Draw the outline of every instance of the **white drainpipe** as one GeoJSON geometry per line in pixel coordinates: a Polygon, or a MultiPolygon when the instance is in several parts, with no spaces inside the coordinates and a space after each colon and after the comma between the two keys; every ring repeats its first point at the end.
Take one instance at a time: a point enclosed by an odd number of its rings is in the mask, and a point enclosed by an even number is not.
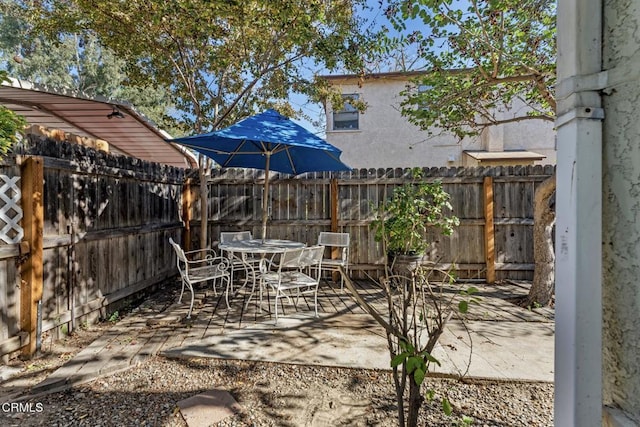
{"type": "Polygon", "coordinates": [[[602,199],[602,121],[604,117],[599,90],[606,87],[607,74],[602,72],[602,0],[558,0],[558,52],[557,121],[556,278],[555,400],[554,425],[559,426],[602,426],[602,199]]]}

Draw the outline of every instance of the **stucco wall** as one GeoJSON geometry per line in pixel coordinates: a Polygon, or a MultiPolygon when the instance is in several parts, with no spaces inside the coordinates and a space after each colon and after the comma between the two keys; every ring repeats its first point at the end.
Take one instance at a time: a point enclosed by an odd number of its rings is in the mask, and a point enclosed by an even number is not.
{"type": "Polygon", "coordinates": [[[536,121],[513,123],[503,126],[504,137],[504,150],[513,150],[524,149],[545,155],[546,157],[540,164],[556,164],[556,154],[555,133],[552,123],[536,120],[536,121]]]}
{"type": "Polygon", "coordinates": [[[490,143],[493,147],[502,146],[505,150],[526,149],[548,156],[539,164],[555,164],[555,134],[552,123],[537,121],[510,124],[494,134],[501,136],[502,141],[492,141],[482,137],[468,138],[461,141],[450,135],[431,136],[410,123],[400,113],[402,98],[399,94],[408,84],[407,80],[396,78],[376,78],[366,80],[357,85],[355,81],[332,82],[341,88],[343,94],[359,94],[361,100],[367,102],[368,108],[360,117],[359,130],[332,131],[332,114],[331,105],[327,109],[327,141],[343,150],[342,159],[350,166],[356,168],[381,167],[450,166],[466,166],[463,150],[487,150],[490,143]]]}
{"type": "MultiPolygon", "coordinates": [[[[637,76],[630,75],[627,82],[615,87],[613,92],[603,98],[605,110],[603,152],[603,370],[603,395],[605,404],[612,404],[621,408],[640,426],[640,121],[637,116],[640,103],[640,83],[637,76]]],[[[625,1],[614,0],[605,2],[605,19],[603,61],[604,69],[609,69],[629,66],[629,70],[640,70],[640,57],[638,47],[640,43],[640,12],[637,1],[625,1]]]]}

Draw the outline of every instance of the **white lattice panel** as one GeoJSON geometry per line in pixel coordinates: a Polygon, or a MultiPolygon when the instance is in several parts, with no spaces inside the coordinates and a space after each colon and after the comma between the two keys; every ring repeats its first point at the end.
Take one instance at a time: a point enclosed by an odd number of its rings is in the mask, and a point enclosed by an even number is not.
{"type": "Polygon", "coordinates": [[[19,223],[23,216],[23,212],[20,204],[21,196],[21,192],[19,184],[20,177],[9,177],[5,175],[0,175],[0,210],[0,239],[6,243],[17,243],[21,241],[23,237],[23,230],[19,223]]]}

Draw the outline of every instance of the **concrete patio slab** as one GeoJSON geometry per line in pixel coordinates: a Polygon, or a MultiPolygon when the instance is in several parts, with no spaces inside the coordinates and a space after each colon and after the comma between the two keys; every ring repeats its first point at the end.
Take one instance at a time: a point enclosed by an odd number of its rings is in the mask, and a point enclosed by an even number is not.
{"type": "Polygon", "coordinates": [[[434,352],[434,357],[440,361],[441,366],[432,366],[432,372],[460,377],[465,376],[471,377],[504,380],[541,381],[554,382],[554,324],[539,322],[498,322],[472,321],[466,322],[452,321],[447,325],[446,332],[442,335],[434,352]]]}
{"type": "MultiPolygon", "coordinates": [[[[390,369],[390,358],[383,329],[369,316],[364,314],[343,314],[338,317],[323,317],[316,319],[301,314],[279,319],[277,326],[271,322],[251,325],[244,328],[227,328],[219,334],[203,338],[191,337],[180,346],[162,351],[161,355],[172,358],[208,357],[272,362],[386,370],[390,369]]],[[[475,321],[468,322],[450,321],[433,354],[442,364],[432,366],[432,372],[457,377],[491,378],[530,381],[553,381],[554,328],[552,323],[534,322],[497,322],[475,321]]]]}
{"type": "Polygon", "coordinates": [[[175,358],[206,357],[300,364],[309,364],[327,366],[378,369],[389,369],[389,355],[385,354],[387,342],[382,329],[378,327],[370,316],[361,314],[344,314],[338,318],[313,318],[306,314],[301,314],[279,319],[277,326],[270,322],[255,324],[242,328],[226,328],[222,333],[204,338],[193,337],[185,341],[182,346],[162,351],[161,355],[175,358]]]}
{"type": "MultiPolygon", "coordinates": [[[[62,390],[107,374],[132,367],[157,354],[173,358],[204,357],[339,367],[390,370],[390,360],[384,331],[371,316],[358,307],[348,294],[327,286],[319,298],[320,318],[315,318],[312,311],[303,303],[296,310],[288,306],[276,326],[270,310],[260,310],[258,305],[238,297],[234,298],[234,308],[228,311],[220,298],[206,294],[194,309],[193,319],[183,320],[189,305],[184,303],[164,304],[165,297],[159,297],[158,308],[152,299],[147,308],[137,311],[118,323],[44,380],[30,389],[31,395],[62,390]]],[[[554,382],[554,329],[553,310],[528,310],[513,305],[501,294],[512,295],[518,291],[502,285],[494,287],[483,286],[483,302],[476,313],[471,312],[468,321],[450,321],[433,354],[441,363],[430,367],[431,374],[458,377],[462,376],[503,380],[541,381],[554,382]]],[[[24,389],[14,379],[1,383],[0,391],[15,399],[24,389]]],[[[380,289],[364,287],[362,291],[371,300],[379,300],[380,289]]]]}

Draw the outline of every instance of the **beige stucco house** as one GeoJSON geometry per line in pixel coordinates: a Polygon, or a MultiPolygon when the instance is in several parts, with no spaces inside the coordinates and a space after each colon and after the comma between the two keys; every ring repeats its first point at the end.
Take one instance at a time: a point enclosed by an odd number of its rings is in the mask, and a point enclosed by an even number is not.
{"type": "MultiPolygon", "coordinates": [[[[366,112],[361,113],[346,104],[344,109],[334,112],[331,105],[326,105],[326,140],[343,151],[342,159],[353,168],[388,167],[459,166],[530,164],[556,164],[555,133],[552,123],[534,120],[498,126],[488,129],[479,136],[460,141],[453,135],[431,135],[412,124],[400,113],[403,97],[399,94],[411,84],[410,80],[420,72],[394,72],[368,75],[364,77],[353,75],[336,75],[323,77],[333,86],[338,88],[345,97],[356,97],[367,104],[366,112]]],[[[522,114],[523,105],[512,105],[503,115],[522,114]]]]}

